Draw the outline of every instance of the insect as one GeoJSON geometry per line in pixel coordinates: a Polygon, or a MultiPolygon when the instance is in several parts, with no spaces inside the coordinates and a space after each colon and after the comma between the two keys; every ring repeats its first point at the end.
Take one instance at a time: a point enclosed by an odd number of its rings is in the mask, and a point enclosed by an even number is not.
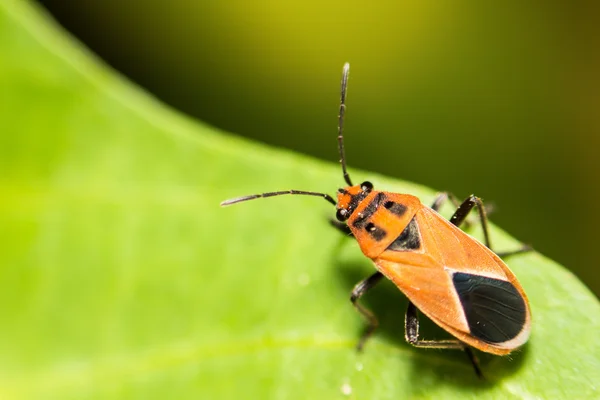
{"type": "Polygon", "coordinates": [[[452,195],[445,192],[438,195],[431,207],[424,206],[416,196],[374,190],[373,185],[367,181],[354,186],[346,169],[343,132],[349,66],[348,62],[343,67],[338,125],[338,147],[343,176],[347,186],[337,190],[337,201],[325,193],[297,190],[276,191],[240,197],[224,201],[220,205],[225,206],[254,199],[284,195],[307,195],[321,197],[336,206],[336,220],[331,223],[343,232],[355,238],[365,256],[372,260],[377,271],[357,284],[352,291],[350,298],[353,305],[369,324],[356,346],[360,350],[379,324],[375,315],[357,300],[385,277],[393,282],[407,297],[409,301],[405,317],[405,338],[410,344],[420,348],[457,349],[465,351],[478,376],[483,377],[478,361],[471,348],[497,355],[504,355],[524,344],[530,335],[531,313],[526,294],[514,274],[503,261],[501,257],[529,251],[526,245],[512,252],[495,254],[491,249],[486,212],[481,200],[473,194],[461,203],[452,195]],[[419,311],[455,338],[445,340],[424,340],[419,337],[419,311]],[[485,235],[483,244],[459,229],[475,206],[485,235]],[[447,200],[453,201],[458,208],[449,221],[436,212],[447,200]]]}

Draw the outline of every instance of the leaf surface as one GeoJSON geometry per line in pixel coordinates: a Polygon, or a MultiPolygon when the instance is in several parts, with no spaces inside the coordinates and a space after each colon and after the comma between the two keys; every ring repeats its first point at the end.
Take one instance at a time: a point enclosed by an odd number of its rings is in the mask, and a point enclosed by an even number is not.
{"type": "MultiPolygon", "coordinates": [[[[342,182],[339,166],[245,141],[176,114],[106,67],[29,2],[6,0],[0,3],[0,321],[0,398],[178,398],[321,398],[418,399],[462,398],[597,398],[600,379],[600,305],[590,291],[566,270],[535,252],[515,257],[509,261],[529,295],[534,317],[531,341],[521,350],[506,358],[480,355],[488,381],[479,381],[462,353],[413,349],[404,343],[402,327],[406,299],[387,281],[364,298],[380,317],[382,326],[360,355],[353,349],[365,325],[347,299],[354,284],[374,271],[353,241],[343,238],[326,223],[333,207],[318,199],[303,196],[263,200],[220,209],[222,199],[268,190],[299,189],[333,192],[342,182]]],[[[383,189],[416,194],[429,204],[433,190],[354,170],[354,179],[367,178],[383,189]]],[[[511,249],[519,243],[494,227],[493,238],[498,250],[511,249]]],[[[436,327],[425,326],[424,336],[445,337],[436,327]]],[[[333,130],[331,155],[337,157],[333,130]]],[[[336,110],[332,104],[332,129],[336,110]]]]}

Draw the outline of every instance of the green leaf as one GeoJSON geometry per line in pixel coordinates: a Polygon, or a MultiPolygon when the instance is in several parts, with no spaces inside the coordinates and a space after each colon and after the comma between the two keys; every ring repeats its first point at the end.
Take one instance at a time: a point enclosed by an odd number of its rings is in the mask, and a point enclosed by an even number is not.
{"type": "MultiPolygon", "coordinates": [[[[0,5],[0,323],[0,398],[178,398],[300,398],[420,398],[598,398],[600,375],[600,304],[572,274],[537,253],[517,256],[509,261],[529,295],[534,316],[531,342],[508,358],[480,354],[487,381],[477,380],[463,353],[414,349],[403,343],[402,322],[406,299],[387,281],[364,300],[381,318],[382,326],[360,355],[353,349],[365,324],[347,300],[352,286],[374,270],[355,244],[328,227],[327,219],[333,208],[317,198],[297,197],[262,200],[220,209],[222,199],[261,191],[293,188],[332,192],[343,182],[338,165],[247,142],[190,120],[166,108],[104,66],[28,2],[4,0],[0,5]]],[[[351,171],[355,180],[369,177],[379,188],[419,195],[425,203],[432,201],[434,191],[359,171],[351,171]]],[[[513,248],[518,243],[496,228],[491,231],[498,250],[513,248]]],[[[441,337],[445,334],[429,325],[423,334],[441,337]]],[[[335,137],[332,131],[332,162],[336,157],[335,137]]]]}

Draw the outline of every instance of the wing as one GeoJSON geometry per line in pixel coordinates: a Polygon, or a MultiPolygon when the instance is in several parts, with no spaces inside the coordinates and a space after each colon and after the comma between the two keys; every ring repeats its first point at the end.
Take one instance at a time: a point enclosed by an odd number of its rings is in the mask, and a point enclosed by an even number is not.
{"type": "Polygon", "coordinates": [[[460,340],[480,350],[499,355],[506,354],[527,341],[530,329],[530,311],[525,293],[513,274],[499,257],[482,244],[459,229],[435,212],[423,207],[415,216],[412,231],[399,236],[398,240],[404,243],[419,243],[419,248],[408,246],[391,246],[375,260],[377,268],[397,286],[421,312],[460,340]]]}

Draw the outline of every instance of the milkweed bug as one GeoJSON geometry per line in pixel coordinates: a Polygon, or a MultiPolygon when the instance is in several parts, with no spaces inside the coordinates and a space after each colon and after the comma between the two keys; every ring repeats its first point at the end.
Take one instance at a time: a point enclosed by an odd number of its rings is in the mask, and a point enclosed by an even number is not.
{"type": "Polygon", "coordinates": [[[513,273],[501,259],[505,256],[528,251],[527,245],[513,252],[495,254],[491,249],[485,209],[481,200],[472,194],[460,204],[450,193],[440,193],[430,208],[424,205],[413,195],[376,191],[369,181],[354,186],[347,171],[344,150],[343,129],[349,67],[347,62],[343,68],[338,126],[338,147],[344,180],[348,186],[337,190],[337,202],[328,194],[310,191],[290,190],[250,195],[223,201],[220,205],[225,206],[254,199],[289,194],[319,196],[336,206],[336,221],[331,221],[334,226],[355,238],[364,254],[374,262],[377,272],[357,284],[351,292],[351,302],[368,322],[368,327],[358,342],[359,351],[379,324],[373,313],[358,302],[361,296],[385,277],[392,281],[408,298],[409,302],[405,317],[405,338],[411,345],[422,348],[459,349],[466,352],[478,376],[482,376],[477,360],[470,347],[496,355],[505,355],[527,342],[530,333],[531,315],[526,294],[513,273]],[[455,338],[446,340],[423,340],[419,338],[418,310],[455,338]],[[475,206],[477,209],[484,236],[484,245],[458,228],[475,206]],[[436,212],[448,198],[459,207],[449,221],[436,212]]]}

